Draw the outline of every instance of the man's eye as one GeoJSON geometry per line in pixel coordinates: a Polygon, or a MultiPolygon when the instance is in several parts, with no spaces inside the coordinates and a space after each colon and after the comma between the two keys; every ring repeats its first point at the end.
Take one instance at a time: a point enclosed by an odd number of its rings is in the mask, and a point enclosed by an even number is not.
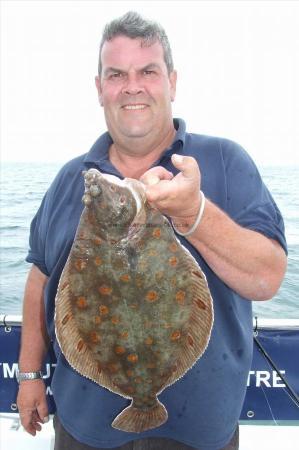
{"type": "Polygon", "coordinates": [[[117,79],[122,78],[123,74],[120,72],[114,72],[116,73],[112,73],[109,78],[112,79],[117,79]]]}
{"type": "Polygon", "coordinates": [[[155,74],[156,73],[152,70],[145,70],[144,73],[144,75],[150,76],[155,74]]]}

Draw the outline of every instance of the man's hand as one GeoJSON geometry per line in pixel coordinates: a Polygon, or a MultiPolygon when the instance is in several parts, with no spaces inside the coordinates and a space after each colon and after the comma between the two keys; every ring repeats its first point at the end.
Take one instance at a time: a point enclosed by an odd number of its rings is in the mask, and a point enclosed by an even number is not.
{"type": "MultiPolygon", "coordinates": [[[[209,200],[206,198],[204,213],[201,221],[192,234],[186,238],[194,246],[217,276],[232,289],[245,298],[253,300],[265,300],[274,296],[282,281],[286,268],[286,256],[280,244],[255,231],[241,227],[209,200]]],[[[198,165],[194,158],[188,156],[172,155],[173,165],[181,171],[175,176],[162,167],[155,167],[147,171],[140,179],[146,186],[146,194],[148,201],[162,213],[170,217],[176,229],[182,232],[188,231],[193,225],[200,209],[201,197],[200,193],[201,177],[198,165]]]]}
{"type": "Polygon", "coordinates": [[[21,422],[26,431],[35,437],[37,431],[41,431],[41,423],[45,423],[49,421],[48,414],[48,410],[46,398],[46,393],[44,381],[40,379],[36,380],[25,380],[20,383],[17,401],[21,422]]]}
{"type": "Polygon", "coordinates": [[[174,154],[172,157],[172,164],[181,171],[175,176],[164,168],[160,166],[152,168],[145,172],[140,179],[146,186],[146,192],[147,200],[163,214],[172,217],[177,223],[181,219],[190,218],[195,218],[199,211],[201,199],[200,192],[201,177],[199,168],[197,162],[193,157],[174,154]]]}

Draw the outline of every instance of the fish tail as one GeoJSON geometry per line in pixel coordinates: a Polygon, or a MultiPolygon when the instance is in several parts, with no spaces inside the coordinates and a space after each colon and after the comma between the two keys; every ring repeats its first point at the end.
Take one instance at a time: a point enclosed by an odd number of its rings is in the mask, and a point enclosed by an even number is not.
{"type": "Polygon", "coordinates": [[[134,407],[133,402],[118,415],[114,420],[112,424],[113,427],[122,431],[139,433],[160,426],[167,421],[168,417],[167,411],[164,405],[157,399],[154,405],[150,408],[142,409],[134,407]]]}

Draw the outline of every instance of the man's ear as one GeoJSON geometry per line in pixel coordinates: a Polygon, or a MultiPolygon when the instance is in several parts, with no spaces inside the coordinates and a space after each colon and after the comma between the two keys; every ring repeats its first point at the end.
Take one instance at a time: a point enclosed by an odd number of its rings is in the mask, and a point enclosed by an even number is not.
{"type": "Polygon", "coordinates": [[[177,73],[174,69],[169,75],[170,87],[171,101],[173,102],[175,99],[176,91],[177,73]]]}
{"type": "Polygon", "coordinates": [[[102,96],[102,92],[101,81],[99,76],[96,76],[95,79],[95,83],[98,93],[98,97],[100,105],[103,106],[102,96]]]}

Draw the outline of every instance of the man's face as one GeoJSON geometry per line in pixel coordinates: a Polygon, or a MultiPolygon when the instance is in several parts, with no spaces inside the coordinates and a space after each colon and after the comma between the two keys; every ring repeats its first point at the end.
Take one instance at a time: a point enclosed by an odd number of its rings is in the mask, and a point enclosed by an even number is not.
{"type": "Polygon", "coordinates": [[[169,76],[163,56],[163,50],[161,44],[157,42],[148,47],[141,47],[141,41],[123,36],[119,36],[104,43],[101,54],[102,68],[101,76],[95,78],[101,105],[103,106],[108,129],[114,140],[120,142],[129,138],[143,138],[152,133],[154,141],[164,137],[172,125],[171,101],[175,99],[176,73],[172,72],[169,76]]]}

